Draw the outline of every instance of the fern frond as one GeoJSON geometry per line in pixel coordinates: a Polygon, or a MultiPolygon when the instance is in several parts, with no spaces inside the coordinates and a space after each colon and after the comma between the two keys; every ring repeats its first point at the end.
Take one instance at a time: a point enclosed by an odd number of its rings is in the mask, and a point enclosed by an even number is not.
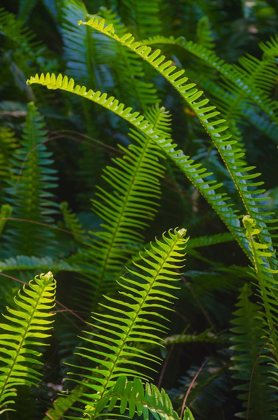
{"type": "MultiPolygon", "coordinates": [[[[173,66],[171,60],[165,62],[165,56],[160,54],[160,50],[151,51],[151,47],[140,42],[136,42],[131,34],[125,36],[120,38],[114,33],[114,29],[111,25],[105,26],[105,20],[92,19],[87,22],[78,22],[82,25],[87,25],[100,32],[117,41],[140,56],[161,74],[177,91],[196,115],[201,124],[208,134],[223,160],[233,180],[242,200],[247,212],[260,226],[264,228],[260,234],[260,239],[262,243],[266,242],[271,243],[271,236],[266,226],[269,216],[273,214],[269,209],[269,205],[263,203],[261,199],[255,196],[265,190],[257,190],[253,188],[263,185],[263,182],[255,180],[260,174],[251,172],[256,168],[253,166],[247,166],[244,159],[246,155],[237,141],[232,139],[224,120],[219,118],[219,113],[214,107],[208,106],[210,100],[201,98],[204,92],[198,90],[193,83],[187,84],[187,77],[179,78],[184,74],[184,70],[176,70],[176,66],[173,66]]],[[[270,266],[277,266],[277,261],[269,261],[270,266]]]]}
{"type": "Polygon", "coordinates": [[[13,156],[13,167],[14,176],[12,181],[8,181],[9,187],[5,189],[8,194],[6,201],[10,203],[13,207],[13,213],[16,218],[24,219],[25,221],[14,222],[14,227],[7,230],[7,238],[14,255],[30,255],[41,256],[47,254],[51,251],[54,235],[53,231],[34,223],[28,223],[28,221],[33,221],[41,223],[52,224],[53,220],[52,215],[56,213],[55,207],[57,207],[56,203],[52,201],[54,196],[49,190],[56,188],[56,170],[49,167],[54,161],[51,159],[52,153],[48,152],[44,143],[47,139],[43,119],[33,103],[29,103],[27,117],[24,127],[21,143],[21,148],[17,149],[13,156]],[[44,237],[43,241],[36,242],[40,236],[44,237]]]}
{"type": "MultiPolygon", "coordinates": [[[[186,231],[182,229],[169,232],[169,236],[163,235],[162,241],[157,239],[155,243],[151,245],[148,258],[143,258],[141,263],[134,264],[141,272],[136,272],[132,269],[128,269],[129,275],[122,277],[118,283],[120,287],[119,296],[115,298],[106,297],[107,303],[101,305],[108,311],[105,313],[95,314],[91,317],[95,320],[96,333],[86,332],[88,336],[83,338],[84,345],[77,354],[83,357],[90,363],[97,364],[98,368],[90,367],[84,368],[87,373],[83,377],[89,379],[88,390],[83,395],[81,401],[88,405],[87,411],[95,418],[96,413],[95,406],[115,383],[118,377],[124,374],[131,376],[138,375],[136,368],[152,370],[151,366],[147,366],[146,361],[159,363],[157,357],[131,344],[133,343],[150,344],[160,345],[162,341],[160,333],[166,330],[162,324],[167,318],[160,314],[161,310],[169,310],[173,296],[171,291],[177,288],[174,284],[180,278],[176,268],[180,268],[184,258],[184,248],[187,241],[184,237],[186,231]],[[90,344],[98,345],[99,350],[89,348],[90,344]]],[[[140,378],[148,378],[148,374],[140,373],[140,378]]],[[[72,380],[79,383],[75,373],[72,380]]],[[[79,365],[74,368],[80,369],[79,365]]]]}
{"type": "Polygon", "coordinates": [[[242,400],[245,411],[236,416],[242,418],[247,418],[247,414],[246,409],[249,403],[249,413],[248,418],[254,420],[261,420],[259,419],[269,420],[277,416],[278,413],[277,396],[271,386],[273,382],[269,374],[269,366],[266,362],[268,350],[263,353],[257,362],[257,359],[264,346],[264,340],[262,337],[262,331],[264,328],[264,323],[257,317],[261,309],[257,304],[251,302],[249,298],[251,297],[252,293],[250,286],[246,283],[241,292],[237,306],[238,309],[234,313],[235,318],[231,323],[235,326],[230,330],[234,333],[231,339],[233,344],[232,348],[233,352],[232,360],[233,362],[233,369],[236,373],[232,376],[240,383],[234,389],[239,392],[238,397],[242,400]]]}
{"type": "Polygon", "coordinates": [[[144,386],[140,379],[136,377],[132,380],[129,381],[126,376],[120,376],[113,387],[98,404],[96,407],[96,412],[100,414],[95,417],[96,418],[105,416],[105,413],[101,414],[102,410],[107,406],[109,413],[117,407],[121,415],[128,414],[128,419],[133,419],[135,415],[139,417],[143,416],[145,420],[149,420],[153,418],[157,420],[179,420],[179,417],[173,408],[171,401],[164,389],[160,390],[152,384],[148,383],[144,386]]]}
{"type": "Polygon", "coordinates": [[[211,29],[211,25],[209,20],[207,16],[203,16],[202,18],[198,20],[197,29],[197,42],[202,45],[208,49],[214,49],[215,46],[214,39],[211,29]]]}
{"type": "MultiPolygon", "coordinates": [[[[68,76],[59,75],[57,79],[55,75],[43,75],[32,77],[26,82],[29,84],[37,83],[45,86],[49,89],[58,89],[65,90],[93,101],[115,113],[117,115],[126,120],[141,132],[145,136],[149,137],[174,163],[181,170],[194,186],[206,199],[234,236],[246,254],[249,255],[249,251],[247,245],[247,241],[242,228],[240,226],[240,222],[235,213],[231,208],[234,205],[229,202],[230,198],[218,190],[223,185],[212,178],[213,173],[208,171],[200,164],[195,164],[194,160],[187,156],[180,150],[175,150],[176,144],[172,143],[170,139],[160,132],[153,129],[153,125],[137,112],[132,112],[132,108],[125,108],[124,104],[120,103],[113,97],[107,97],[107,93],[95,92],[92,90],[87,91],[84,85],[82,88],[78,85],[74,87],[74,79],[68,80],[68,76]]],[[[215,107],[207,107],[206,110],[208,111],[215,107]]]]}
{"type": "Polygon", "coordinates": [[[162,0],[152,0],[151,3],[146,0],[142,0],[138,1],[134,0],[123,0],[122,5],[119,10],[121,15],[128,26],[135,28],[137,39],[143,39],[149,36],[155,35],[162,32],[162,23],[160,17],[162,6],[162,0]]]}
{"type": "Polygon", "coordinates": [[[277,326],[278,320],[278,312],[277,303],[278,297],[277,288],[278,282],[273,279],[273,275],[277,274],[278,270],[269,268],[267,261],[274,253],[271,249],[270,245],[260,243],[257,239],[260,233],[261,228],[257,226],[255,221],[248,216],[244,216],[243,223],[246,230],[246,235],[249,241],[251,251],[252,251],[254,277],[257,279],[261,297],[264,307],[266,313],[261,315],[265,322],[265,325],[268,330],[266,330],[266,337],[271,331],[271,336],[272,350],[275,356],[276,361],[276,365],[278,368],[278,330],[277,326]]]}
{"type": "Polygon", "coordinates": [[[49,312],[54,306],[56,282],[51,272],[36,277],[29,282],[29,286],[23,288],[14,299],[17,306],[17,309],[7,308],[9,314],[3,314],[7,321],[0,323],[1,360],[0,375],[0,413],[11,410],[9,405],[14,403],[14,399],[17,395],[16,388],[23,385],[35,385],[41,375],[34,366],[43,364],[39,360],[41,353],[33,348],[43,345],[42,339],[47,339],[50,335],[48,332],[51,328],[53,314],[49,312]]]}

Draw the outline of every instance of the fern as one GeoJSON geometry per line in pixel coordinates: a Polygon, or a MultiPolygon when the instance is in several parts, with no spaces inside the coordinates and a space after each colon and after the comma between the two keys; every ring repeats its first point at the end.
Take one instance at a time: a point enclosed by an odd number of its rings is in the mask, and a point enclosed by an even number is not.
{"type": "MultiPolygon", "coordinates": [[[[172,283],[178,280],[179,274],[176,270],[183,261],[185,242],[185,229],[169,232],[169,237],[163,235],[163,240],[157,240],[151,247],[148,258],[144,258],[141,264],[135,264],[141,271],[137,273],[132,269],[128,270],[129,276],[123,276],[119,282],[121,297],[115,298],[106,297],[108,304],[101,304],[109,313],[93,314],[93,319],[97,322],[94,326],[99,332],[95,333],[87,332],[88,337],[84,337],[85,343],[97,345],[101,350],[95,350],[84,346],[80,348],[80,355],[90,362],[97,363],[99,368],[88,367],[83,369],[88,372],[83,377],[89,380],[89,389],[83,395],[81,401],[87,403],[87,411],[94,419],[97,414],[96,405],[110,388],[114,386],[117,378],[124,374],[131,376],[138,375],[133,366],[143,369],[153,369],[146,365],[146,360],[158,363],[157,357],[137,347],[132,346],[132,342],[146,344],[160,344],[162,340],[158,334],[166,329],[161,324],[161,320],[167,319],[156,311],[161,309],[168,310],[173,297],[170,291],[177,288],[172,283]]],[[[148,379],[148,374],[140,373],[139,377],[148,379]]],[[[80,383],[79,379],[73,378],[75,382],[80,383]]],[[[74,367],[80,369],[79,365],[74,367]]]]}
{"type": "MultiPolygon", "coordinates": [[[[230,200],[226,193],[215,192],[223,185],[210,178],[212,173],[207,171],[201,164],[196,164],[189,156],[185,156],[181,150],[175,150],[176,145],[171,143],[168,135],[167,138],[159,131],[153,131],[153,125],[137,112],[132,112],[132,108],[125,108],[124,104],[120,104],[114,97],[107,97],[107,93],[103,94],[90,90],[87,92],[85,87],[81,88],[78,84],[74,89],[74,82],[72,78],[69,82],[67,77],[58,76],[57,80],[54,74],[45,76],[42,74],[39,78],[38,74],[27,81],[28,84],[36,83],[47,86],[50,89],[62,89],[84,97],[97,103],[105,107],[129,122],[145,135],[151,138],[162,150],[179,168],[186,176],[194,186],[206,199],[232,233],[246,254],[249,255],[249,251],[247,247],[247,241],[245,237],[238,218],[231,208],[234,205],[226,202],[230,200]]],[[[211,106],[206,109],[211,111],[211,106]]],[[[175,84],[179,85],[179,79],[175,84]]]]}
{"type": "Polygon", "coordinates": [[[10,246],[12,246],[14,255],[27,255],[42,256],[47,250],[51,250],[54,236],[53,232],[39,224],[53,224],[53,219],[51,216],[57,212],[55,209],[56,205],[52,200],[54,196],[49,190],[56,186],[56,171],[48,166],[54,162],[51,158],[52,153],[48,152],[44,144],[47,139],[43,120],[34,104],[30,103],[28,107],[27,119],[24,125],[23,136],[21,143],[21,148],[17,149],[13,155],[14,175],[13,180],[8,182],[9,186],[6,190],[8,194],[6,201],[12,204],[14,217],[21,220],[16,222],[15,226],[7,231],[7,236],[10,246]],[[37,242],[37,240],[42,234],[45,240],[37,242]]]}
{"type": "Polygon", "coordinates": [[[276,366],[277,368],[278,352],[278,331],[277,327],[278,311],[276,303],[277,301],[277,281],[273,282],[273,275],[277,274],[278,270],[269,268],[267,264],[267,259],[271,257],[274,253],[268,244],[262,244],[255,239],[260,233],[261,229],[256,226],[256,222],[248,216],[244,216],[243,221],[246,231],[246,235],[248,239],[252,253],[254,269],[253,269],[255,277],[258,281],[261,296],[266,314],[261,314],[263,320],[264,320],[266,328],[269,329],[265,331],[267,336],[271,330],[271,336],[272,350],[275,356],[276,366]]]}
{"type": "Polygon", "coordinates": [[[250,420],[271,419],[278,413],[277,397],[271,387],[272,383],[269,373],[269,366],[265,363],[268,356],[266,352],[256,361],[264,347],[264,340],[261,336],[264,325],[261,320],[258,319],[258,315],[261,308],[257,305],[251,302],[249,298],[252,294],[250,286],[246,284],[242,290],[237,305],[238,309],[234,313],[235,319],[231,322],[234,326],[231,330],[233,333],[232,339],[233,345],[233,355],[232,359],[233,363],[234,377],[240,383],[234,388],[239,392],[239,397],[243,402],[244,411],[236,416],[242,418],[247,418],[247,413],[246,409],[248,406],[248,417],[250,420]]]}
{"type": "Polygon", "coordinates": [[[1,175],[0,188],[3,197],[3,191],[7,180],[12,180],[12,165],[11,158],[14,151],[18,146],[18,144],[13,131],[7,127],[1,127],[0,134],[0,177],[1,175]]]}
{"type": "Polygon", "coordinates": [[[82,229],[82,226],[74,213],[69,210],[68,205],[68,203],[64,202],[63,201],[60,205],[61,212],[64,218],[65,224],[67,229],[69,229],[72,233],[76,241],[79,242],[84,243],[85,237],[84,239],[85,230],[82,229]]]}
{"type": "Polygon", "coordinates": [[[3,315],[8,321],[0,324],[1,333],[0,336],[1,345],[0,390],[0,413],[10,410],[9,405],[14,403],[14,399],[16,396],[16,387],[24,385],[30,386],[36,384],[41,374],[32,366],[41,365],[39,358],[41,355],[34,347],[43,345],[41,340],[51,336],[44,332],[50,330],[52,322],[50,318],[54,315],[47,312],[54,307],[54,304],[56,283],[51,272],[43,274],[34,278],[34,280],[29,282],[29,287],[23,287],[23,289],[14,300],[18,309],[7,308],[8,314],[3,315]]]}
{"type": "MultiPolygon", "coordinates": [[[[95,410],[100,413],[107,404],[108,408],[108,411],[112,411],[118,402],[120,403],[119,410],[120,414],[124,415],[124,414],[128,413],[128,418],[132,420],[136,414],[139,417],[143,416],[145,420],[153,418],[157,420],[178,420],[179,418],[178,414],[173,409],[171,401],[163,389],[160,391],[153,385],[146,384],[145,388],[139,378],[135,377],[133,381],[129,381],[125,376],[120,376],[114,386],[98,404],[95,410]]],[[[99,414],[102,418],[106,414],[99,414]]],[[[110,417],[108,413],[108,418],[110,417]]]]}
{"type": "MultiPolygon", "coordinates": [[[[114,277],[118,275],[123,263],[131,257],[142,243],[144,238],[140,231],[145,230],[148,225],[148,221],[153,219],[156,213],[157,201],[160,195],[159,178],[163,176],[164,168],[157,160],[162,156],[159,148],[147,137],[139,134],[132,130],[130,136],[134,142],[128,149],[119,146],[126,156],[113,159],[115,166],[107,166],[104,170],[103,178],[113,189],[110,193],[108,189],[98,188],[97,197],[92,201],[94,211],[105,223],[101,225],[102,230],[98,232],[91,232],[93,239],[89,251],[89,255],[95,269],[89,277],[94,284],[94,303],[98,302],[102,293],[112,292],[115,288],[114,277]]],[[[168,115],[161,113],[158,108],[151,117],[155,128],[167,125],[168,115]]]]}
{"type": "Polygon", "coordinates": [[[5,204],[1,206],[0,217],[0,235],[2,235],[3,231],[4,228],[7,222],[7,221],[10,217],[13,211],[11,206],[7,204],[5,204]]]}

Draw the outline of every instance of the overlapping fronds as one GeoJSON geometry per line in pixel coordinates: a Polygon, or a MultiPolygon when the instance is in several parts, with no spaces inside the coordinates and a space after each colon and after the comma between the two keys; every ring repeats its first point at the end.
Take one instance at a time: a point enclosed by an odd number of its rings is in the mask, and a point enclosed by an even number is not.
{"type": "MultiPolygon", "coordinates": [[[[87,390],[83,395],[81,401],[87,403],[87,410],[94,419],[96,414],[95,406],[102,398],[110,388],[114,386],[117,379],[120,375],[135,376],[147,379],[149,375],[143,371],[154,370],[146,362],[159,363],[160,359],[139,348],[136,344],[158,345],[162,343],[161,333],[166,331],[163,323],[168,319],[160,313],[169,310],[173,299],[172,290],[177,288],[175,284],[180,275],[177,271],[182,265],[184,258],[184,248],[187,241],[184,237],[186,233],[185,229],[176,230],[163,235],[162,239],[156,239],[155,243],[151,245],[148,258],[143,258],[141,263],[133,264],[139,271],[128,269],[128,274],[122,277],[118,282],[120,287],[119,296],[114,298],[106,297],[107,304],[101,304],[107,312],[91,315],[96,324],[90,324],[95,330],[86,332],[87,336],[83,338],[84,344],[77,354],[81,355],[92,366],[84,367],[86,374],[82,377],[88,379],[87,390]],[[92,344],[99,349],[90,348],[92,344]],[[140,369],[140,373],[136,372],[136,368],[140,369]]],[[[75,373],[71,379],[79,383],[75,373]]],[[[80,366],[74,367],[80,370],[80,366]]]]}
{"type": "Polygon", "coordinates": [[[219,58],[215,53],[204,46],[187,40],[183,36],[175,39],[172,35],[169,38],[161,36],[157,36],[144,41],[145,45],[167,44],[179,46],[189,52],[214,69],[222,75],[224,80],[232,82],[232,93],[238,89],[240,96],[236,95],[237,102],[243,101],[246,97],[251,99],[257,105],[272,119],[277,120],[274,112],[273,116],[271,111],[274,111],[278,106],[265,95],[274,86],[277,75],[277,71],[275,67],[275,58],[278,54],[277,43],[277,39],[273,39],[265,44],[261,43],[260,46],[264,53],[262,60],[257,59],[249,55],[242,57],[239,61],[242,67],[237,66],[225,63],[225,61],[219,58]]]}
{"type": "MultiPolygon", "coordinates": [[[[125,262],[138,250],[138,246],[143,244],[144,237],[140,231],[144,231],[156,214],[159,198],[161,193],[159,179],[163,176],[164,168],[159,162],[159,158],[163,157],[159,148],[147,137],[131,129],[130,136],[134,142],[127,149],[119,146],[125,154],[122,158],[113,158],[114,166],[106,166],[103,172],[103,177],[108,185],[97,189],[96,198],[92,200],[94,212],[105,222],[101,225],[102,230],[91,232],[93,239],[89,249],[90,261],[90,267],[93,261],[93,269],[88,274],[94,286],[94,303],[98,303],[102,293],[112,292],[116,287],[115,279],[125,262]]],[[[158,107],[152,115],[154,127],[163,127],[171,117],[166,113],[162,113],[158,107]]]]}
{"type": "MultiPolygon", "coordinates": [[[[140,42],[136,42],[130,33],[120,39],[115,33],[112,25],[105,26],[105,20],[100,20],[92,18],[87,22],[78,22],[82,25],[87,25],[115,40],[133,51],[141,57],[166,78],[177,91],[196,115],[205,130],[208,134],[223,160],[233,180],[248,214],[263,228],[260,234],[260,241],[271,243],[271,237],[266,226],[269,216],[273,214],[270,210],[264,198],[256,196],[266,191],[263,189],[254,189],[254,187],[262,186],[264,182],[255,180],[260,174],[251,172],[256,168],[253,166],[248,166],[245,162],[245,154],[237,140],[232,139],[231,135],[227,130],[227,126],[219,114],[215,107],[208,106],[210,100],[202,98],[203,92],[198,90],[193,83],[187,83],[187,77],[179,78],[184,74],[184,70],[176,70],[176,66],[172,66],[172,60],[165,61],[165,56],[160,54],[160,50],[152,51],[151,47],[140,42]]],[[[277,266],[277,261],[269,261],[269,266],[277,266]]]]}
{"type": "MultiPolygon", "coordinates": [[[[244,251],[249,255],[249,251],[247,245],[247,241],[242,228],[240,226],[240,222],[234,211],[231,208],[230,198],[218,190],[223,185],[212,178],[212,172],[208,172],[200,163],[196,164],[189,156],[185,156],[181,149],[175,150],[176,145],[167,137],[158,130],[154,130],[153,124],[152,124],[137,112],[133,112],[130,107],[126,108],[123,104],[113,97],[107,97],[107,93],[95,92],[92,90],[87,91],[85,87],[74,86],[74,80],[60,75],[56,78],[55,74],[49,75],[43,75],[32,77],[26,82],[29,84],[37,83],[45,86],[49,89],[61,89],[76,94],[93,101],[112,111],[117,115],[126,120],[135,127],[145,136],[149,137],[180,169],[195,187],[206,199],[232,233],[244,251]]],[[[175,82],[176,86],[182,85],[187,78],[183,78],[175,82]]],[[[190,89],[190,84],[186,87],[181,87],[182,90],[190,89]]],[[[215,107],[207,107],[206,109],[207,113],[215,107]]],[[[155,52],[152,60],[154,60],[157,54],[155,52]]],[[[178,78],[178,73],[175,77],[178,78]]]]}
{"type": "MultiPolygon", "coordinates": [[[[156,420],[179,420],[179,415],[175,412],[170,399],[163,388],[160,392],[156,386],[148,383],[144,386],[141,380],[136,377],[132,380],[128,380],[126,376],[120,376],[113,387],[98,404],[96,407],[96,412],[101,413],[103,409],[107,406],[109,412],[113,411],[116,406],[118,412],[123,416],[127,415],[129,419],[133,419],[135,415],[141,417],[143,416],[144,420],[149,420],[153,418],[156,420]]],[[[106,418],[105,413],[95,416],[97,417],[106,418]]],[[[107,414],[108,419],[111,415],[107,414]]]]}
{"type": "Polygon", "coordinates": [[[43,364],[40,360],[41,353],[34,348],[43,346],[43,340],[50,336],[49,331],[52,327],[52,320],[53,314],[48,313],[54,306],[56,282],[51,272],[36,277],[30,281],[28,286],[23,288],[14,299],[16,304],[16,309],[11,308],[7,308],[8,313],[2,315],[8,320],[0,324],[1,359],[0,374],[0,413],[11,410],[10,405],[14,403],[14,400],[17,394],[16,387],[24,385],[31,386],[37,383],[41,375],[38,371],[36,366],[43,364]]]}
{"type": "Polygon", "coordinates": [[[264,307],[265,313],[261,313],[261,315],[265,325],[265,339],[270,334],[270,340],[272,351],[275,356],[276,362],[276,369],[278,366],[277,362],[278,358],[278,330],[277,326],[278,320],[278,314],[277,301],[278,297],[277,286],[277,281],[273,281],[273,275],[277,274],[278,270],[269,268],[267,261],[274,253],[268,244],[263,244],[258,241],[258,237],[262,228],[257,226],[255,221],[248,216],[244,216],[243,221],[246,231],[246,235],[248,239],[252,253],[254,267],[253,272],[254,277],[257,279],[261,297],[264,307]]]}
{"type": "Polygon", "coordinates": [[[13,222],[13,226],[7,231],[7,239],[14,255],[29,255],[40,256],[44,255],[47,250],[51,251],[51,243],[54,237],[53,230],[39,224],[52,224],[53,220],[52,215],[56,212],[55,208],[56,204],[53,201],[54,195],[49,191],[56,186],[56,170],[49,167],[54,161],[51,159],[52,153],[47,151],[45,144],[47,138],[43,119],[34,104],[30,103],[28,107],[27,119],[24,125],[22,140],[20,141],[21,147],[16,150],[13,156],[13,181],[8,181],[9,187],[5,189],[8,194],[6,201],[12,205],[14,217],[21,220],[13,222]],[[44,241],[40,240],[43,235],[44,241]]]}
{"type": "Polygon", "coordinates": [[[250,301],[252,293],[250,285],[246,284],[241,292],[237,306],[238,309],[233,313],[235,317],[231,323],[235,326],[230,330],[234,333],[231,339],[233,344],[232,348],[233,352],[232,359],[233,365],[232,369],[237,372],[233,376],[238,383],[234,389],[239,392],[239,397],[243,402],[244,412],[237,414],[237,417],[253,420],[269,420],[278,416],[278,399],[274,389],[270,386],[275,384],[269,374],[270,367],[267,363],[267,354],[269,350],[263,350],[264,346],[264,340],[262,337],[262,331],[264,328],[264,323],[257,317],[261,309],[257,304],[250,301]]]}
{"type": "Polygon", "coordinates": [[[186,333],[177,334],[170,336],[166,337],[164,340],[164,344],[166,345],[170,345],[184,343],[193,343],[198,342],[213,343],[222,342],[223,340],[215,335],[215,334],[211,332],[211,329],[208,329],[199,334],[189,334],[185,332],[186,333]]]}

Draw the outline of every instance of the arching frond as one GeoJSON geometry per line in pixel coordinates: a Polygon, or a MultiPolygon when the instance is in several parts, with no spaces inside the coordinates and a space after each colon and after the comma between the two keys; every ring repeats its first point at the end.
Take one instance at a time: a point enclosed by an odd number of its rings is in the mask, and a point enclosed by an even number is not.
{"type": "Polygon", "coordinates": [[[51,328],[53,314],[48,313],[54,306],[56,282],[51,272],[36,277],[30,281],[28,286],[23,288],[14,299],[17,306],[16,309],[11,308],[7,308],[8,313],[3,315],[7,321],[0,323],[1,360],[0,375],[0,413],[11,410],[10,405],[14,403],[14,400],[17,394],[16,387],[24,385],[35,385],[38,381],[40,374],[36,366],[43,364],[40,360],[41,353],[34,348],[43,346],[43,340],[50,336],[48,332],[51,328]]]}
{"type": "MultiPolygon", "coordinates": [[[[80,348],[79,353],[92,366],[84,367],[86,374],[82,377],[88,379],[88,388],[81,398],[82,402],[87,404],[87,411],[94,419],[97,414],[96,409],[96,403],[101,400],[108,390],[115,385],[117,378],[122,375],[132,376],[136,375],[143,378],[149,378],[148,373],[142,373],[142,370],[153,370],[145,361],[160,363],[158,358],[131,343],[152,344],[159,345],[162,341],[160,335],[166,328],[162,325],[166,319],[160,312],[170,309],[173,297],[172,290],[176,289],[175,282],[180,278],[176,268],[180,268],[184,258],[184,249],[186,242],[184,238],[186,231],[182,229],[169,232],[167,236],[164,234],[161,240],[156,239],[155,243],[151,245],[148,258],[143,258],[141,263],[134,264],[134,268],[128,270],[128,274],[120,279],[118,283],[120,287],[119,294],[116,298],[106,297],[107,303],[102,305],[107,312],[91,315],[96,324],[90,324],[96,329],[85,333],[89,335],[83,338],[85,344],[80,348]],[[90,347],[90,343],[96,345],[99,350],[90,347]],[[140,367],[140,375],[135,369],[140,367]],[[133,271],[136,266],[139,272],[133,271]],[[95,363],[99,367],[94,367],[95,363]]],[[[75,373],[71,380],[79,383],[75,373]]],[[[74,367],[80,371],[79,366],[74,367]]]]}
{"type": "Polygon", "coordinates": [[[74,213],[68,208],[68,204],[67,202],[63,202],[60,204],[60,208],[63,216],[67,230],[68,229],[72,232],[75,239],[78,242],[84,243],[85,239],[85,231],[74,213]]]}
{"type": "MultiPolygon", "coordinates": [[[[112,25],[105,26],[105,20],[92,19],[87,22],[78,22],[82,25],[87,25],[100,32],[117,41],[140,56],[168,80],[196,115],[201,124],[208,134],[223,160],[228,170],[239,193],[248,214],[263,228],[260,234],[260,240],[271,244],[271,236],[266,226],[269,221],[269,216],[273,214],[270,210],[268,204],[257,195],[266,191],[263,189],[254,189],[254,187],[262,186],[264,182],[255,180],[261,175],[258,173],[253,173],[255,166],[248,166],[245,162],[245,153],[238,142],[231,138],[231,134],[227,131],[227,127],[219,112],[213,107],[208,106],[210,100],[202,98],[203,92],[195,88],[195,84],[187,83],[187,77],[179,78],[184,74],[184,70],[177,70],[172,64],[172,60],[165,61],[165,56],[160,54],[160,50],[151,51],[151,47],[141,42],[136,42],[131,34],[125,36],[120,39],[115,33],[112,25]]],[[[276,267],[277,261],[273,259],[269,261],[269,265],[276,267]]]]}
{"type": "MultiPolygon", "coordinates": [[[[31,77],[26,83],[31,84],[36,83],[47,86],[48,89],[58,89],[65,90],[93,101],[112,111],[117,115],[126,120],[141,132],[144,136],[148,136],[174,163],[181,170],[194,186],[205,198],[235,237],[246,254],[249,255],[249,251],[247,247],[247,241],[236,214],[231,208],[234,205],[230,203],[230,198],[225,194],[219,192],[219,188],[223,185],[212,178],[213,172],[208,172],[200,163],[196,164],[189,156],[185,156],[181,149],[175,150],[176,144],[172,143],[168,135],[165,139],[164,133],[154,130],[152,124],[137,112],[132,112],[132,108],[127,108],[114,97],[107,97],[107,93],[95,92],[92,90],[87,91],[84,85],[82,88],[78,85],[74,87],[74,79],[68,80],[68,76],[59,75],[57,79],[55,75],[46,74],[39,76],[31,77]]],[[[177,86],[183,82],[186,78],[177,81],[177,86]]],[[[206,110],[208,112],[215,107],[207,107],[206,110]]]]}
{"type": "Polygon", "coordinates": [[[28,270],[39,271],[45,271],[49,268],[57,273],[61,271],[68,271],[79,272],[80,270],[79,266],[74,264],[70,264],[65,261],[61,260],[55,260],[48,256],[42,257],[40,258],[32,256],[31,257],[19,255],[20,256],[12,257],[2,260],[0,263],[0,272],[7,272],[16,270],[21,271],[25,270],[30,271],[28,270]]]}

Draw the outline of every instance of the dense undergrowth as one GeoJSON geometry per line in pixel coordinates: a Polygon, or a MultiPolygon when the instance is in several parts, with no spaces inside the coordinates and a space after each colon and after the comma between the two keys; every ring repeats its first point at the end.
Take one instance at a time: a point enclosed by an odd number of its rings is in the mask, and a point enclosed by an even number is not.
{"type": "Polygon", "coordinates": [[[278,6],[276,1],[204,0],[83,0],[24,0],[9,2],[4,0],[0,12],[0,187],[1,191],[0,300],[0,417],[9,420],[107,419],[228,420],[238,417],[250,420],[278,419],[277,377],[278,373],[278,261],[276,257],[278,192],[278,104],[277,100],[278,6]]]}

